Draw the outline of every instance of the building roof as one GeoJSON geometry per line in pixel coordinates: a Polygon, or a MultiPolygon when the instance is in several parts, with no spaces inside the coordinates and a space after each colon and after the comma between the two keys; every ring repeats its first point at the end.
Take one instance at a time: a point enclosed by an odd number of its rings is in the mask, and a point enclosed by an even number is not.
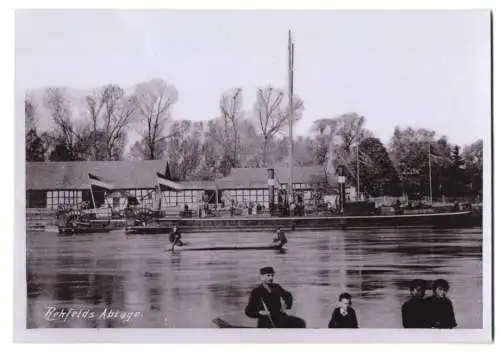
{"type": "MultiPolygon", "coordinates": [[[[215,180],[219,189],[236,189],[259,188],[268,188],[268,174],[267,172],[268,168],[232,168],[229,176],[215,180]]],[[[293,183],[310,183],[316,181],[324,180],[325,176],[324,169],[320,166],[312,166],[308,167],[294,167],[293,172],[293,183]]],[[[285,184],[288,183],[289,173],[289,168],[285,166],[286,167],[275,167],[275,180],[281,184],[285,184]]]]}
{"type": "MultiPolygon", "coordinates": [[[[52,190],[59,189],[64,190],[89,189],[90,185],[88,174],[90,173],[110,183],[117,189],[131,189],[152,188],[157,184],[156,173],[165,173],[166,160],[149,160],[145,161],[100,161],[44,162],[26,162],[26,190],[52,190]]],[[[234,189],[267,188],[267,168],[234,168],[228,177],[221,178],[214,181],[187,181],[179,182],[187,189],[195,190],[210,189],[234,189]]],[[[323,168],[319,167],[294,167],[294,183],[307,183],[324,177],[323,168]]],[[[281,183],[288,183],[288,167],[277,167],[275,171],[275,178],[281,183]]]]}
{"type": "Polygon", "coordinates": [[[166,162],[162,160],[150,160],[146,161],[94,161],[84,162],[80,161],[64,162],[32,162],[26,163],[27,167],[26,174],[26,189],[37,190],[64,189],[89,189],[90,185],[88,175],[90,173],[111,183],[118,189],[150,188],[156,185],[156,172],[165,173],[166,162]]]}

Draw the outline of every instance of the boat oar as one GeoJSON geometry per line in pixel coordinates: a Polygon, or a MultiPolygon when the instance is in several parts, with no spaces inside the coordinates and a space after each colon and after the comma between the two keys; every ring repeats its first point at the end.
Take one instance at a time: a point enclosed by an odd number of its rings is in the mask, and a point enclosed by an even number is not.
{"type": "Polygon", "coordinates": [[[172,244],[171,251],[174,252],[174,248],[178,240],[179,239],[175,238],[172,244]]]}
{"type": "Polygon", "coordinates": [[[266,305],[263,299],[261,297],[261,301],[263,305],[264,309],[268,314],[268,316],[272,326],[272,328],[276,328],[276,327],[272,319],[271,314],[266,305]]]}

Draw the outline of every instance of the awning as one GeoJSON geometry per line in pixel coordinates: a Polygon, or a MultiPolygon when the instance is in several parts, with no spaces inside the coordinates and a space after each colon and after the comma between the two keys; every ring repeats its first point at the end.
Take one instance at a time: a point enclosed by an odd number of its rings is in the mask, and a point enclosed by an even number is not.
{"type": "Polygon", "coordinates": [[[157,173],[157,181],[160,186],[161,190],[171,190],[180,191],[184,189],[183,185],[179,183],[173,181],[169,179],[164,175],[157,173]]]}

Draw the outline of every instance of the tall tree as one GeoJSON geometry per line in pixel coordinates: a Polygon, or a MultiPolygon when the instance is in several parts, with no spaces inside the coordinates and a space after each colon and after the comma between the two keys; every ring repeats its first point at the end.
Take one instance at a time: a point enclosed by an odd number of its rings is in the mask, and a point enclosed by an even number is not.
{"type": "MultiPolygon", "coordinates": [[[[268,86],[269,87],[257,89],[256,100],[254,104],[254,114],[256,121],[258,132],[262,139],[262,164],[267,165],[268,161],[267,158],[270,152],[269,149],[270,144],[275,135],[284,130],[285,127],[289,126],[290,110],[287,100],[283,91],[274,87],[268,86]]],[[[292,108],[294,120],[293,124],[302,117],[303,103],[300,98],[294,97],[292,104],[292,108]]]]}
{"type": "Polygon", "coordinates": [[[378,138],[369,137],[361,141],[358,146],[360,151],[356,151],[356,159],[352,161],[351,168],[357,171],[359,162],[359,171],[360,191],[365,194],[376,197],[381,196],[398,196],[401,194],[399,178],[391,160],[385,147],[378,138]]]}
{"type": "Polygon", "coordinates": [[[442,194],[443,190],[448,188],[446,185],[446,173],[450,163],[450,153],[451,149],[445,136],[443,136],[436,140],[436,133],[431,130],[407,128],[402,130],[397,126],[390,143],[390,155],[402,181],[404,192],[411,197],[423,196],[431,193],[429,187],[432,183],[432,191],[433,197],[442,194]]]}
{"type": "Polygon", "coordinates": [[[180,180],[186,180],[197,174],[200,167],[202,144],[203,122],[194,122],[187,120],[181,121],[174,121],[170,126],[170,134],[173,136],[167,140],[167,156],[173,178],[180,180]]]}
{"type": "Polygon", "coordinates": [[[204,172],[212,172],[220,176],[224,176],[228,175],[231,169],[240,165],[241,153],[242,148],[241,137],[240,124],[244,118],[244,114],[242,108],[243,104],[242,97],[242,91],[239,87],[225,91],[221,96],[219,103],[220,116],[214,119],[208,121],[207,128],[204,134],[204,141],[202,146],[204,158],[204,172]]]}
{"type": "Polygon", "coordinates": [[[483,140],[481,139],[470,145],[465,146],[463,150],[462,157],[464,162],[465,168],[466,179],[467,187],[469,190],[469,195],[482,198],[483,180],[483,140]]]}
{"type": "Polygon", "coordinates": [[[166,140],[172,136],[164,134],[164,130],[171,117],[171,111],[173,106],[178,100],[179,94],[175,87],[167,84],[162,79],[155,79],[139,84],[135,90],[135,94],[138,105],[138,114],[140,117],[142,128],[141,134],[143,139],[144,151],[144,158],[152,160],[162,158],[164,154],[166,145],[166,140]]]}
{"type": "Polygon", "coordinates": [[[116,85],[111,84],[102,88],[100,97],[101,96],[103,107],[103,132],[106,160],[115,160],[121,157],[122,150],[125,143],[127,128],[136,115],[137,107],[137,98],[132,95],[126,95],[124,89],[116,85]]]}
{"type": "Polygon", "coordinates": [[[90,122],[87,134],[90,138],[88,142],[91,156],[92,160],[104,160],[105,156],[102,152],[104,146],[100,146],[101,142],[104,140],[104,136],[99,137],[99,122],[101,118],[101,114],[104,106],[104,101],[102,98],[102,90],[96,90],[93,94],[86,97],[87,110],[90,118],[90,122]]]}
{"type": "Polygon", "coordinates": [[[222,142],[223,162],[230,168],[239,166],[240,150],[241,146],[240,141],[239,123],[243,116],[242,105],[243,107],[242,88],[237,88],[226,91],[222,95],[219,104],[221,123],[219,127],[218,139],[222,142]]]}
{"type": "MultiPolygon", "coordinates": [[[[341,165],[346,167],[349,177],[354,177],[354,171],[350,166],[355,156],[353,147],[357,145],[364,139],[372,136],[371,132],[365,128],[366,121],[364,117],[354,113],[347,113],[332,119],[319,119],[314,122],[313,129],[316,133],[316,145],[317,151],[323,155],[326,149],[328,150],[325,163],[328,170],[335,173],[337,169],[341,165]]],[[[323,160],[324,156],[319,158],[323,160]]]]}
{"type": "Polygon", "coordinates": [[[125,90],[117,85],[110,84],[95,89],[92,94],[86,97],[86,101],[87,113],[90,119],[89,123],[84,127],[80,144],[88,147],[89,160],[118,160],[122,158],[123,153],[129,127],[134,120],[137,114],[137,96],[126,94],[125,90]]]}
{"type": "Polygon", "coordinates": [[[76,131],[73,121],[72,114],[72,105],[66,90],[61,88],[49,88],[45,90],[44,100],[44,104],[52,119],[54,128],[51,134],[52,142],[54,146],[48,158],[52,161],[63,161],[82,160],[81,151],[76,147],[80,137],[76,131]]]}
{"type": "Polygon", "coordinates": [[[446,181],[441,186],[441,194],[453,197],[458,197],[466,195],[467,190],[466,183],[465,164],[460,153],[460,147],[456,144],[451,151],[451,161],[446,173],[446,181]]]}
{"type": "Polygon", "coordinates": [[[262,144],[255,125],[251,119],[242,119],[240,122],[240,136],[241,140],[240,161],[240,165],[243,167],[263,167],[261,153],[262,144]]]}
{"type": "Polygon", "coordinates": [[[36,109],[33,102],[31,97],[27,94],[25,97],[25,143],[26,161],[44,161],[45,159],[46,148],[43,139],[39,136],[36,121],[36,109]]]}
{"type": "Polygon", "coordinates": [[[212,119],[207,122],[207,128],[204,134],[203,142],[202,147],[202,162],[203,164],[200,172],[205,173],[212,173],[214,177],[219,176],[226,176],[226,174],[219,169],[219,165],[221,157],[221,147],[219,137],[219,128],[217,119],[212,119]]]}

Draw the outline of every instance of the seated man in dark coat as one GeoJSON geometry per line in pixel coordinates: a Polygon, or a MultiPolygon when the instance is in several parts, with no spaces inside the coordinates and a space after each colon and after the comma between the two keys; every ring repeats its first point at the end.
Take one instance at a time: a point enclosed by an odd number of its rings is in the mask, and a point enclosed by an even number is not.
{"type": "Polygon", "coordinates": [[[342,293],[339,297],[339,307],[335,308],[329,321],[328,328],[358,328],[358,323],[356,314],[355,310],[351,307],[352,303],[352,299],[350,293],[342,293]]]}
{"type": "Polygon", "coordinates": [[[428,314],[427,309],[427,303],[424,299],[426,288],[426,284],[424,280],[418,279],[414,279],[410,284],[410,288],[409,288],[411,297],[403,304],[401,309],[402,313],[402,322],[404,328],[428,328],[427,318],[428,314]]]}
{"type": "Polygon", "coordinates": [[[433,289],[434,295],[426,300],[428,316],[428,321],[431,328],[451,329],[457,326],[457,324],[452,303],[450,299],[446,297],[449,287],[449,283],[443,279],[434,280],[433,289]]]}
{"type": "Polygon", "coordinates": [[[260,270],[261,278],[261,285],[252,290],[250,296],[248,304],[245,310],[245,314],[249,317],[258,319],[257,328],[306,328],[306,322],[300,318],[289,315],[282,309],[282,304],[281,299],[285,301],[286,310],[290,310],[293,303],[293,299],[292,295],[278,284],[273,283],[275,273],[273,267],[265,267],[260,270]]]}

